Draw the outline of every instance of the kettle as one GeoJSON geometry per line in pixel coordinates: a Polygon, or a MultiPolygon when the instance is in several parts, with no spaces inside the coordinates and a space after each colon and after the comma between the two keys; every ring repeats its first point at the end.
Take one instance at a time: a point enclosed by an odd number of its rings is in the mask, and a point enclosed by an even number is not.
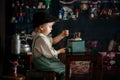
{"type": "Polygon", "coordinates": [[[26,40],[22,39],[24,40],[21,40],[21,47],[20,51],[21,53],[25,53],[30,52],[30,47],[26,40]]]}

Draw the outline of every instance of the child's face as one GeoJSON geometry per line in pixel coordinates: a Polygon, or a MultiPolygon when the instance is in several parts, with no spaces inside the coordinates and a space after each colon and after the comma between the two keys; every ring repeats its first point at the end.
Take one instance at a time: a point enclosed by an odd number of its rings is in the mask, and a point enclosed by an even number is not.
{"type": "Polygon", "coordinates": [[[48,22],[50,23],[46,23],[42,25],[41,26],[41,33],[42,33],[46,35],[50,34],[52,30],[52,25],[53,27],[54,22],[48,22]]]}

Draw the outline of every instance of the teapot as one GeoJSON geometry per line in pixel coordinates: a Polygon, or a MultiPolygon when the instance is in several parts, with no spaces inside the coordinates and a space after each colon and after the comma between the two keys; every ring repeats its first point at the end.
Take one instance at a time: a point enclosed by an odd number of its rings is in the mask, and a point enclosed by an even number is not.
{"type": "Polygon", "coordinates": [[[21,40],[21,47],[20,52],[23,53],[30,52],[30,46],[27,42],[26,40],[21,40]]]}

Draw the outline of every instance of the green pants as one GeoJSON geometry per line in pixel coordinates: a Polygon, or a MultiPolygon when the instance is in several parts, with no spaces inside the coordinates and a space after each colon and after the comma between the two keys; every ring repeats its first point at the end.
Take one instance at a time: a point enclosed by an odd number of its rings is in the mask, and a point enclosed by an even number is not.
{"type": "Polygon", "coordinates": [[[53,58],[47,58],[43,56],[39,57],[37,57],[33,58],[33,63],[35,68],[39,70],[46,71],[53,71],[59,74],[59,76],[58,74],[59,80],[65,80],[65,66],[59,59],[53,58]]]}

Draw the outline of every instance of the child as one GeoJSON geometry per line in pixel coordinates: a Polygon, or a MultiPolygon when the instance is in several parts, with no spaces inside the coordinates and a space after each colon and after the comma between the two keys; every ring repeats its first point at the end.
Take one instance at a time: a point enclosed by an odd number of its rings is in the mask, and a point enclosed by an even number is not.
{"type": "Polygon", "coordinates": [[[59,80],[65,80],[65,66],[58,58],[58,54],[60,54],[65,53],[66,49],[67,48],[62,48],[58,50],[55,50],[52,46],[52,44],[54,44],[58,42],[65,37],[69,35],[67,31],[67,34],[66,31],[62,31],[61,34],[60,34],[54,38],[52,39],[50,35],[49,34],[51,33],[52,29],[52,27],[57,20],[55,17],[45,12],[36,12],[33,16],[33,20],[34,34],[32,46],[33,59],[33,63],[36,69],[46,71],[54,71],[59,74],[59,80]]]}

